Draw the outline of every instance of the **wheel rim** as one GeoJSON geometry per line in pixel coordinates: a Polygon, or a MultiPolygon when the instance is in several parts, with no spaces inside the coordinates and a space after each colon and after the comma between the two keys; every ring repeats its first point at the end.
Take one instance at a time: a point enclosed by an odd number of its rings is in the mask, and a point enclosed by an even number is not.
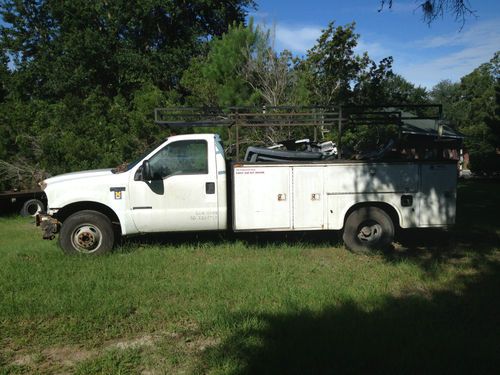
{"type": "Polygon", "coordinates": [[[362,223],[359,227],[357,236],[360,241],[369,245],[376,244],[381,238],[383,233],[382,226],[378,223],[374,221],[367,221],[362,223]]]}
{"type": "Polygon", "coordinates": [[[27,213],[31,216],[33,216],[40,212],[41,211],[43,211],[37,202],[33,202],[29,204],[26,209],[27,213]]]}
{"type": "Polygon", "coordinates": [[[102,234],[99,228],[94,225],[90,224],[82,224],[77,227],[73,232],[71,238],[73,247],[78,251],[82,253],[92,253],[98,250],[102,243],[102,234]]]}

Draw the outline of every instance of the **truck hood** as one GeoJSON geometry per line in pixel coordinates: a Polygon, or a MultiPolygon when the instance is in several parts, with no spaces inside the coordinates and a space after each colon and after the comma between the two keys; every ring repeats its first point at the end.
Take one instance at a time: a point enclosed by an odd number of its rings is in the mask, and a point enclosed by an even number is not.
{"type": "Polygon", "coordinates": [[[69,173],[63,174],[48,178],[44,182],[48,185],[55,183],[75,180],[82,179],[87,179],[97,177],[112,175],[112,168],[108,169],[102,169],[83,171],[69,173]]]}

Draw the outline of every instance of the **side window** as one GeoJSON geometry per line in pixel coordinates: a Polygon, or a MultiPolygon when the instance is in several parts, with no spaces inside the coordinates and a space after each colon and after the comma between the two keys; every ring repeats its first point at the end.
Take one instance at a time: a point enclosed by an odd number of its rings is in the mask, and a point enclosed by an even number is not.
{"type": "Polygon", "coordinates": [[[179,141],[171,143],[166,146],[152,157],[149,161],[154,179],[162,179],[169,176],[183,174],[208,174],[207,142],[203,140],[187,140],[185,141],[179,141]]]}
{"type": "Polygon", "coordinates": [[[220,141],[216,140],[215,144],[217,153],[222,155],[223,159],[224,157],[224,149],[220,141]]]}

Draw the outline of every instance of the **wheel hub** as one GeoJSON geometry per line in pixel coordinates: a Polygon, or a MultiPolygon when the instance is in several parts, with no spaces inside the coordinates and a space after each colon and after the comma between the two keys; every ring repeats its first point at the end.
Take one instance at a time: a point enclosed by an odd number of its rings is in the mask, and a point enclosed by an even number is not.
{"type": "Polygon", "coordinates": [[[376,223],[363,223],[358,233],[358,237],[361,241],[366,242],[375,242],[379,240],[381,238],[382,234],[382,228],[380,224],[376,223]]]}
{"type": "Polygon", "coordinates": [[[100,247],[101,241],[101,234],[100,229],[92,225],[87,224],[78,227],[73,233],[72,239],[73,245],[78,251],[87,253],[96,251],[100,247]]]}

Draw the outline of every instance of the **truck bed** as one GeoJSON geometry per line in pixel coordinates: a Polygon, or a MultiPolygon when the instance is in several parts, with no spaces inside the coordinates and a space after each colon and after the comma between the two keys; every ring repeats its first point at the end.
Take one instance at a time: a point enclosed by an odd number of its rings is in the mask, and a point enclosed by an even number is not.
{"type": "Polygon", "coordinates": [[[421,227],[444,227],[454,223],[455,215],[457,169],[455,161],[414,161],[372,162],[344,160],[332,160],[328,161],[272,163],[233,163],[231,167],[233,205],[232,206],[232,224],[235,231],[273,231],[342,229],[346,215],[354,206],[366,204],[382,206],[391,211],[402,228],[421,227]]]}

